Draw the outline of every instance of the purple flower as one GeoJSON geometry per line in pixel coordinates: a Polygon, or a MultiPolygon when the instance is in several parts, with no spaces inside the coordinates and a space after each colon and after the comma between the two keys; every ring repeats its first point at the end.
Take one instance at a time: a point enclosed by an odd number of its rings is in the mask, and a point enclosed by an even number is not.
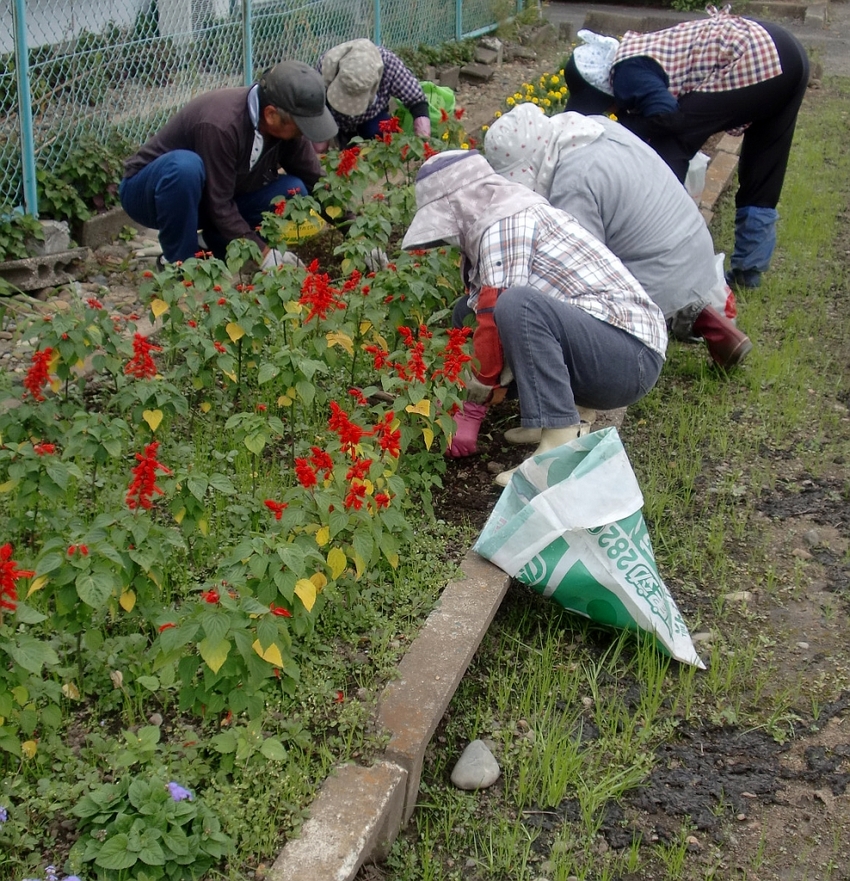
{"type": "Polygon", "coordinates": [[[5,806],[0,805],[0,824],[5,823],[8,818],[8,812],[5,806]]]}
{"type": "Polygon", "coordinates": [[[80,881],[79,877],[77,876],[67,876],[67,877],[62,880],[64,881],[80,881]]]}
{"type": "Polygon", "coordinates": [[[193,800],[192,792],[173,781],[167,784],[168,791],[175,802],[179,802],[185,800],[193,800]]]}

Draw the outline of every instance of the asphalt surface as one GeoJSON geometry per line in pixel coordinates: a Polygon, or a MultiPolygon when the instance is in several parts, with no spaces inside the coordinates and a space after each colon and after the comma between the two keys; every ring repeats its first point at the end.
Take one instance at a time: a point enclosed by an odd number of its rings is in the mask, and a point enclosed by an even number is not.
{"type": "MultiPolygon", "coordinates": [[[[850,76],[850,0],[832,0],[828,2],[810,3],[804,20],[785,19],[774,13],[763,16],[770,19],[780,21],[782,25],[800,39],[813,61],[822,64],[824,76],[850,76]]],[[[661,9],[649,6],[608,5],[573,2],[569,0],[552,0],[542,8],[543,16],[555,26],[565,21],[571,24],[573,36],[583,25],[589,12],[605,12],[618,14],[643,16],[660,15],[666,19],[683,21],[702,17],[701,13],[680,13],[670,9],[661,9]]],[[[758,18],[759,13],[741,11],[758,18]]],[[[758,5],[752,3],[753,10],[758,5]]]]}

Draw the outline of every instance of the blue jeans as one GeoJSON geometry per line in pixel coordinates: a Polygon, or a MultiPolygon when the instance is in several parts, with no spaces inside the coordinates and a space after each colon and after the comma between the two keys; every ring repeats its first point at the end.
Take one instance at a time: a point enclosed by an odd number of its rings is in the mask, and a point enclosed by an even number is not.
{"type": "Polygon", "coordinates": [[[628,406],[645,396],[656,383],[663,365],[663,358],[634,336],[590,315],[579,307],[546,295],[531,287],[518,286],[506,290],[498,298],[494,315],[507,364],[513,371],[518,390],[523,427],[563,428],[580,422],[576,405],[605,410],[628,406]]]}
{"type": "MultiPolygon", "coordinates": [[[[175,150],[158,157],[130,178],[120,181],[119,194],[122,206],[133,221],[158,231],[164,259],[169,262],[183,261],[195,255],[200,249],[197,231],[202,230],[207,247],[218,257],[224,257],[228,241],[202,212],[201,204],[206,178],[204,163],[199,154],[186,150],[175,150]]],[[[234,200],[241,215],[253,229],[262,222],[262,213],[273,210],[272,201],[280,196],[288,197],[293,189],[304,195],[308,191],[299,177],[283,174],[261,189],[236,196],[234,200]]]]}

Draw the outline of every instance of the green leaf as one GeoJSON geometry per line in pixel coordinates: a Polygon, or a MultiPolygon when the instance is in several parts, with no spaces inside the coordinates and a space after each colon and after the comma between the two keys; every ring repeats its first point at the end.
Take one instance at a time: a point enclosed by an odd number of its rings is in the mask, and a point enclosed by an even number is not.
{"type": "Polygon", "coordinates": [[[276,365],[269,362],[263,363],[258,372],[258,384],[262,385],[270,381],[278,376],[280,372],[280,368],[276,365]]]}
{"type": "Polygon", "coordinates": [[[8,652],[15,662],[25,669],[32,673],[40,673],[44,665],[56,665],[60,662],[57,653],[47,644],[27,635],[21,635],[16,642],[8,646],[8,652]]]}
{"type": "Polygon", "coordinates": [[[274,738],[268,738],[263,741],[260,751],[268,760],[282,762],[287,760],[288,754],[280,741],[274,738]]]}
{"type": "Polygon", "coordinates": [[[214,673],[217,673],[226,660],[230,650],[231,644],[228,640],[224,639],[215,640],[203,639],[198,645],[200,655],[214,673]]]}
{"type": "Polygon", "coordinates": [[[36,576],[44,575],[54,571],[62,566],[65,560],[64,554],[58,553],[51,553],[46,555],[39,561],[36,567],[36,576]]]}
{"type": "Polygon", "coordinates": [[[209,482],[205,476],[199,476],[195,475],[187,479],[187,486],[192,495],[199,501],[203,501],[209,482]]]}
{"type": "Polygon", "coordinates": [[[130,868],[137,862],[138,856],[128,850],[129,839],[126,834],[120,833],[109,839],[102,845],[95,861],[96,865],[106,869],[121,870],[130,868]]]}
{"type": "Polygon", "coordinates": [[[23,602],[19,602],[16,611],[16,619],[19,623],[30,624],[36,624],[46,620],[47,616],[38,611],[32,607],[23,602]]]}
{"type": "Polygon", "coordinates": [[[162,844],[175,855],[182,856],[189,854],[189,840],[183,831],[179,828],[166,830],[162,834],[162,844]]]}
{"type": "Polygon", "coordinates": [[[150,675],[144,675],[136,678],[137,683],[151,692],[156,692],[160,687],[160,681],[158,677],[150,675]]]}
{"type": "Polygon", "coordinates": [[[246,436],[244,443],[248,450],[256,455],[260,454],[264,448],[267,442],[267,438],[264,432],[258,432],[246,436]]]}
{"type": "Polygon", "coordinates": [[[231,495],[236,493],[236,489],[228,476],[216,473],[210,476],[209,481],[209,485],[216,490],[224,494],[231,495]]]}
{"type": "Polygon", "coordinates": [[[83,573],[76,578],[76,588],[79,598],[87,605],[96,609],[102,608],[112,594],[114,586],[114,578],[104,573],[93,574],[89,573],[83,573]]]}
{"type": "Polygon", "coordinates": [[[154,830],[147,829],[142,837],[142,844],[138,854],[138,858],[147,865],[156,866],[160,866],[165,865],[166,859],[165,854],[161,846],[154,836],[154,830]]]}
{"type": "Polygon", "coordinates": [[[69,473],[67,468],[62,462],[55,460],[50,460],[46,465],[45,469],[49,477],[62,489],[66,489],[69,478],[69,473]]]}

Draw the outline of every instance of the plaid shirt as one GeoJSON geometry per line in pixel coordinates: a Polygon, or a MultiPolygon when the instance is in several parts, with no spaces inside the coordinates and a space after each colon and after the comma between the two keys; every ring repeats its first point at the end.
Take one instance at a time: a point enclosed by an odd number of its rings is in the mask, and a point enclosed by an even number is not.
{"type": "MultiPolygon", "coordinates": [[[[406,67],[399,57],[384,47],[378,47],[384,64],[384,71],[374,100],[362,115],[352,116],[344,115],[329,107],[341,131],[352,132],[360,125],[367,122],[388,109],[390,98],[393,97],[410,109],[415,105],[423,102],[427,103],[427,99],[417,77],[406,67]]],[[[320,59],[316,68],[321,72],[323,59],[320,59]]]]}
{"type": "Polygon", "coordinates": [[[470,279],[469,305],[475,309],[481,286],[491,286],[503,290],[514,286],[528,285],[553,298],[569,302],[597,318],[632,334],[664,358],[667,342],[666,324],[662,313],[620,261],[599,241],[568,214],[545,204],[530,207],[489,227],[481,238],[476,278],[470,279]]]}
{"type": "Polygon", "coordinates": [[[631,57],[648,56],[658,62],[669,78],[669,90],[675,97],[691,92],[722,92],[750,86],[780,75],[782,70],[777,50],[769,34],[758,23],[733,15],[717,13],[707,19],[685,22],[663,30],[644,34],[627,31],[614,58],[613,65],[631,57]]]}

